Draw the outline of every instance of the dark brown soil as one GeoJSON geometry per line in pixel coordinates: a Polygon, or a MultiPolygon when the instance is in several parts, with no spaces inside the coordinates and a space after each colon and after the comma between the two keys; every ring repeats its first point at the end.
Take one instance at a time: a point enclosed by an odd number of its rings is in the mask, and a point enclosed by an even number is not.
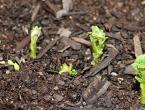
{"type": "MultiPolygon", "coordinates": [[[[72,110],[78,110],[81,108],[86,108],[97,110],[145,110],[143,106],[139,104],[139,89],[138,85],[134,79],[134,75],[125,72],[126,68],[132,63],[135,58],[134,49],[133,38],[137,33],[140,36],[143,52],[145,52],[145,6],[142,2],[142,0],[75,0],[72,12],[82,11],[87,13],[85,14],[77,14],[63,17],[59,20],[56,20],[54,15],[47,10],[47,6],[41,3],[41,7],[34,22],[31,22],[32,9],[33,5],[32,0],[0,0],[0,61],[6,61],[12,59],[18,61],[24,56],[26,59],[26,63],[20,63],[21,68],[20,72],[16,72],[11,68],[4,65],[0,65],[0,110],[72,110]],[[57,32],[61,27],[69,28],[72,32],[71,37],[80,37],[89,41],[89,39],[86,35],[87,30],[89,31],[92,25],[98,25],[107,33],[108,38],[106,44],[113,44],[119,52],[118,56],[104,69],[98,73],[111,82],[111,84],[106,92],[98,99],[96,103],[89,105],[82,99],[82,94],[91,82],[91,77],[85,77],[90,69],[91,55],[85,52],[89,52],[89,47],[82,44],[80,49],[72,49],[71,47],[62,52],[57,51],[64,45],[60,40],[39,59],[35,60],[31,60],[29,57],[29,45],[20,51],[16,51],[16,44],[29,35],[31,27],[36,24],[43,26],[43,33],[38,41],[38,53],[45,48],[48,43],[47,42],[58,37],[57,32]],[[67,75],[58,75],[58,69],[62,63],[72,63],[80,75],[76,78],[72,78],[67,75]],[[83,70],[88,67],[87,71],[83,70]]],[[[104,53],[107,57],[107,46],[104,53]]],[[[58,7],[62,4],[53,4],[58,7]]],[[[50,0],[53,2],[58,0],[50,0]]]]}

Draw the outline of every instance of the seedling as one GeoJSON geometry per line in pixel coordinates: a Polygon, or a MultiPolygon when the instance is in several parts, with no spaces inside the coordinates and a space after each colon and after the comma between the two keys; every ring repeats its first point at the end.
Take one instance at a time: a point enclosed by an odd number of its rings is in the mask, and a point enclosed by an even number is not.
{"type": "Polygon", "coordinates": [[[101,55],[102,56],[105,44],[105,40],[107,39],[105,36],[105,35],[104,31],[97,26],[92,26],[92,32],[88,32],[87,34],[89,37],[91,42],[91,46],[93,57],[93,61],[91,63],[92,65],[96,65],[96,64],[100,59],[101,55]]]}
{"type": "Polygon", "coordinates": [[[20,67],[18,63],[11,61],[13,60],[8,60],[7,64],[8,62],[8,65],[13,66],[15,71],[19,71],[20,69],[20,67]]]}
{"type": "Polygon", "coordinates": [[[35,59],[36,57],[37,48],[36,44],[39,37],[41,33],[41,27],[35,26],[34,26],[31,31],[31,37],[30,50],[30,58],[35,59]]]}
{"type": "Polygon", "coordinates": [[[132,65],[135,70],[137,72],[137,76],[136,74],[135,78],[140,84],[140,102],[141,104],[145,104],[145,54],[143,55],[138,56],[132,65]]]}
{"type": "Polygon", "coordinates": [[[68,73],[71,77],[77,77],[78,73],[77,72],[73,67],[72,64],[67,65],[65,62],[60,68],[59,72],[60,74],[64,73],[68,73]]]}

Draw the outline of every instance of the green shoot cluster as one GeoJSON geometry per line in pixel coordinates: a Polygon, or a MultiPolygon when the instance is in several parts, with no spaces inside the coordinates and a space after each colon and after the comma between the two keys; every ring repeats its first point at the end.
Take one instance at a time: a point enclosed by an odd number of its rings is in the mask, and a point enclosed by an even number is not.
{"type": "Polygon", "coordinates": [[[145,104],[145,54],[143,55],[138,56],[132,65],[135,70],[137,72],[137,76],[136,74],[135,78],[140,84],[140,102],[141,104],[145,104]]]}
{"type": "Polygon", "coordinates": [[[65,62],[60,68],[59,73],[60,74],[64,73],[68,73],[71,77],[77,77],[78,73],[77,72],[73,67],[72,64],[67,65],[65,62]]]}
{"type": "Polygon", "coordinates": [[[8,62],[8,65],[13,66],[15,71],[19,71],[20,69],[20,67],[18,63],[11,61],[13,60],[8,60],[7,64],[8,62]]]}
{"type": "Polygon", "coordinates": [[[30,47],[30,58],[35,59],[36,57],[37,48],[36,44],[39,37],[41,33],[41,27],[35,26],[34,26],[31,31],[31,41],[29,49],[30,47]]]}
{"type": "Polygon", "coordinates": [[[92,52],[93,56],[93,61],[91,63],[92,65],[96,65],[96,64],[99,60],[103,53],[104,48],[105,44],[105,40],[107,39],[105,36],[105,34],[103,30],[96,26],[92,26],[92,32],[88,32],[87,35],[89,36],[91,43],[92,52]]]}

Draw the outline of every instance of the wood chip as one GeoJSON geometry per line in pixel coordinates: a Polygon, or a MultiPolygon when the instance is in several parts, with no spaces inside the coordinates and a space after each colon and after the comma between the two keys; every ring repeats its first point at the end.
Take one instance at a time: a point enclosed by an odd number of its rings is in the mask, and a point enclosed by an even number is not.
{"type": "Polygon", "coordinates": [[[69,38],[68,39],[68,44],[70,45],[72,49],[76,50],[80,50],[81,48],[81,44],[77,42],[76,42],[73,40],[69,38]]]}
{"type": "Polygon", "coordinates": [[[27,37],[25,37],[22,41],[18,42],[16,46],[16,50],[19,51],[29,44],[30,40],[31,40],[29,36],[27,37]]]}
{"type": "Polygon", "coordinates": [[[111,32],[106,35],[109,37],[123,42],[124,41],[120,34],[120,32],[115,33],[115,34],[111,32]]]}
{"type": "Polygon", "coordinates": [[[32,11],[31,21],[33,22],[35,20],[38,13],[40,9],[40,2],[35,5],[34,6],[34,7],[32,11]]]}
{"type": "Polygon", "coordinates": [[[127,22],[128,21],[117,21],[117,23],[115,23],[116,26],[125,30],[133,32],[136,31],[145,31],[145,26],[139,27],[141,26],[133,25],[132,24],[127,22]]]}
{"type": "Polygon", "coordinates": [[[86,40],[82,38],[76,37],[71,37],[71,39],[72,39],[77,42],[78,42],[87,46],[91,46],[91,42],[86,40]]]}
{"type": "Polygon", "coordinates": [[[58,34],[63,37],[70,37],[70,36],[72,32],[67,28],[65,28],[61,27],[61,29],[60,27],[57,33],[58,34]]]}
{"type": "Polygon", "coordinates": [[[65,50],[70,47],[75,50],[80,50],[81,46],[81,44],[77,42],[76,42],[73,40],[69,38],[65,37],[64,36],[61,40],[63,44],[64,42],[65,47],[64,45],[63,49],[59,50],[59,52],[63,52],[65,50]]]}
{"type": "Polygon", "coordinates": [[[81,29],[87,32],[89,31],[89,28],[81,24],[77,23],[76,26],[81,29]]]}
{"type": "Polygon", "coordinates": [[[73,7],[73,0],[62,0],[62,3],[63,9],[62,9],[58,11],[57,11],[56,15],[56,19],[57,17],[58,19],[67,14],[73,7]]]}
{"type": "Polygon", "coordinates": [[[134,43],[134,47],[135,55],[137,58],[138,56],[143,54],[140,40],[138,35],[136,34],[133,39],[134,43]]]}
{"type": "Polygon", "coordinates": [[[89,85],[86,90],[84,90],[83,94],[82,94],[84,99],[87,103],[88,104],[92,104],[96,102],[98,98],[106,92],[110,84],[110,82],[105,79],[102,79],[100,75],[97,75],[89,85]]]}
{"type": "Polygon", "coordinates": [[[106,58],[101,62],[95,66],[95,67],[91,69],[89,73],[87,73],[85,77],[87,77],[92,76],[90,77],[94,76],[103,69],[107,67],[118,54],[119,52],[113,45],[109,44],[107,44],[108,49],[109,53],[108,51],[108,57],[106,58]]]}
{"type": "Polygon", "coordinates": [[[56,6],[49,1],[51,0],[44,0],[44,2],[50,10],[47,11],[50,11],[51,9],[51,13],[56,16],[56,14],[58,10],[56,6]]]}

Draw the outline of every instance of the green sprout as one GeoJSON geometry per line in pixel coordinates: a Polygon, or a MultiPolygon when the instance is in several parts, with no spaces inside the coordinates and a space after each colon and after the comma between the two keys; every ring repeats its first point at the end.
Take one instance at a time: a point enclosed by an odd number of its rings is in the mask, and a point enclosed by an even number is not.
{"type": "Polygon", "coordinates": [[[103,53],[104,48],[105,44],[104,44],[106,39],[107,39],[105,36],[105,32],[104,34],[103,30],[96,26],[92,26],[91,29],[92,27],[92,32],[88,32],[87,35],[89,36],[91,43],[92,52],[93,56],[93,61],[91,63],[92,65],[96,65],[96,64],[99,60],[103,53]]]}
{"type": "Polygon", "coordinates": [[[137,72],[137,76],[136,74],[135,78],[140,84],[140,102],[141,104],[145,104],[145,54],[143,55],[138,56],[132,65],[132,66],[135,70],[137,72]]]}
{"type": "Polygon", "coordinates": [[[68,73],[71,77],[76,77],[78,75],[77,71],[73,68],[72,64],[67,65],[65,62],[60,68],[59,72],[60,74],[64,73],[68,73]]]}
{"type": "Polygon", "coordinates": [[[41,31],[41,27],[35,26],[34,26],[31,31],[31,41],[29,49],[30,47],[30,56],[33,60],[34,59],[36,58],[36,54],[37,50],[36,47],[37,49],[36,45],[39,35],[40,37],[41,31]]]}
{"type": "Polygon", "coordinates": [[[18,63],[11,61],[13,60],[8,60],[7,64],[8,62],[8,65],[13,66],[15,71],[19,71],[20,69],[20,67],[18,63]]]}

